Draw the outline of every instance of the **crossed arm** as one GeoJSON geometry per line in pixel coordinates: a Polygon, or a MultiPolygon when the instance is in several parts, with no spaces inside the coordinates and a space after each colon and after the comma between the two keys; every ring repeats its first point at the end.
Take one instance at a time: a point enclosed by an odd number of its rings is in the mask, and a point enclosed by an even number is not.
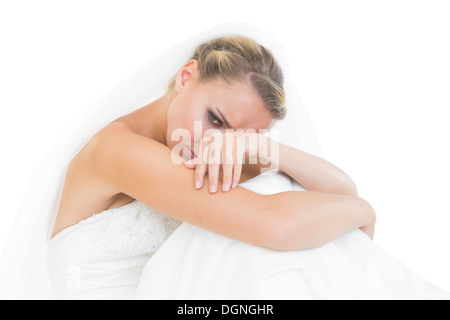
{"type": "Polygon", "coordinates": [[[259,133],[222,132],[217,130],[217,138],[204,149],[199,150],[200,157],[188,162],[186,166],[191,169],[195,169],[195,184],[200,186],[204,185],[204,176],[208,171],[208,182],[211,193],[215,193],[218,190],[229,191],[229,187],[237,185],[242,173],[245,176],[250,177],[258,175],[264,169],[278,169],[286,173],[309,191],[315,191],[328,193],[352,195],[357,196],[357,189],[350,177],[337,167],[323,159],[275,141],[259,133]],[[220,173],[222,171],[222,188],[218,188],[220,173]],[[251,141],[247,144],[247,138],[251,141]],[[239,144],[246,147],[238,147],[239,144]],[[243,164],[241,158],[245,158],[243,164]]]}
{"type": "Polygon", "coordinates": [[[239,186],[231,192],[210,194],[206,185],[200,190],[196,190],[192,184],[195,172],[185,168],[183,164],[178,165],[171,162],[171,150],[162,144],[136,134],[123,124],[112,124],[94,137],[87,146],[86,159],[86,168],[91,171],[91,175],[117,193],[124,193],[168,215],[180,220],[228,237],[256,245],[281,250],[296,250],[316,247],[327,243],[348,231],[370,225],[374,222],[375,215],[370,205],[364,200],[354,195],[343,195],[313,191],[304,192],[292,191],[269,195],[260,195],[239,186]]]}

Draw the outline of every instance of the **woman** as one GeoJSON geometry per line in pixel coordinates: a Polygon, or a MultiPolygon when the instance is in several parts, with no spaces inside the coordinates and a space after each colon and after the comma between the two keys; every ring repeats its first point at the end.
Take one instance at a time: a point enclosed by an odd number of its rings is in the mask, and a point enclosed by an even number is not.
{"type": "Polygon", "coordinates": [[[257,131],[271,127],[275,120],[282,119],[285,114],[282,70],[269,51],[251,39],[240,36],[215,38],[198,46],[192,58],[181,67],[165,95],[129,114],[119,117],[94,134],[70,162],[66,173],[50,243],[49,262],[54,298],[134,298],[138,285],[141,297],[149,293],[141,281],[142,270],[152,256],[178,227],[183,222],[250,245],[285,251],[303,250],[322,246],[351,231],[359,228],[372,238],[374,233],[375,215],[370,205],[357,196],[356,187],[347,175],[334,166],[320,158],[273,141],[257,131]],[[270,163],[303,186],[308,192],[288,190],[271,194],[261,194],[237,185],[258,176],[264,167],[262,163],[270,163]],[[261,156],[261,148],[255,150],[252,145],[242,148],[238,148],[247,137],[259,142],[259,146],[271,144],[271,156],[261,156]],[[183,151],[185,165],[179,163],[179,151],[183,151]],[[186,134],[180,143],[179,129],[186,134]],[[257,163],[251,165],[249,159],[258,159],[257,163]]]}
{"type": "MultiPolygon", "coordinates": [[[[236,143],[247,136],[256,136],[260,140],[265,138],[258,133],[233,132],[238,129],[256,131],[268,128],[274,120],[281,119],[285,115],[282,71],[268,50],[246,37],[235,36],[214,39],[199,46],[191,59],[181,69],[166,95],[154,102],[111,123],[94,136],[70,163],[53,234],[60,241],[59,233],[75,226],[76,236],[66,234],[73,247],[81,235],[98,240],[89,224],[97,223],[86,221],[92,214],[117,209],[136,200],[168,216],[166,220],[176,219],[240,241],[279,250],[298,250],[320,246],[353,229],[363,227],[372,237],[375,216],[371,207],[357,196],[353,182],[341,171],[323,160],[283,145],[279,147],[280,169],[305,187],[309,193],[289,192],[272,195],[260,195],[236,186],[244,179],[254,178],[260,171],[259,164],[241,164],[242,155],[252,158],[258,155],[249,154],[250,147],[243,149],[241,154],[231,145],[216,162],[211,162],[225,144],[218,148],[209,147],[205,163],[197,165],[195,173],[172,162],[174,147],[192,155],[206,153],[198,147],[208,129],[227,130],[227,141],[236,143]],[[171,138],[176,130],[184,130],[192,139],[183,139],[182,146],[171,138]],[[194,134],[195,121],[202,126],[201,134],[194,134]],[[208,172],[208,183],[203,183],[203,176],[208,172]],[[221,166],[223,175],[219,185],[219,170],[221,166]]],[[[113,237],[120,237],[121,231],[110,228],[100,232],[116,232],[113,237]]],[[[72,251],[67,259],[76,265],[72,251]]],[[[105,250],[115,250],[109,241],[105,250]]],[[[67,250],[59,249],[58,259],[67,250]]],[[[130,248],[134,255],[135,248],[130,248]]],[[[95,254],[90,259],[95,260],[95,254]]]]}

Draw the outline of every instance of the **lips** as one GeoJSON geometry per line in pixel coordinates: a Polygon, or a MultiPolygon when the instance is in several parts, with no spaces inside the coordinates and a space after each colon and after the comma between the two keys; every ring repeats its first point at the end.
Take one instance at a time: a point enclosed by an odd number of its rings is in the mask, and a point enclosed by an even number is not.
{"type": "Polygon", "coordinates": [[[183,155],[188,160],[192,160],[196,158],[196,155],[195,154],[190,147],[186,146],[185,147],[185,151],[183,155]]]}
{"type": "Polygon", "coordinates": [[[188,148],[190,152],[190,156],[191,158],[190,159],[192,160],[196,158],[196,156],[194,152],[189,148],[188,148]]]}

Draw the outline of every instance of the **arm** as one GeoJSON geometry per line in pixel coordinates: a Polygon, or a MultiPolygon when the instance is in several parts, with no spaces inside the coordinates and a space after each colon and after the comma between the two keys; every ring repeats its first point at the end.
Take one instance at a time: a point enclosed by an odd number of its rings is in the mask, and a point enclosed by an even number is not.
{"type": "Polygon", "coordinates": [[[204,177],[207,171],[211,192],[215,193],[219,184],[219,178],[222,178],[222,191],[228,191],[231,185],[235,186],[239,180],[252,178],[262,173],[262,170],[277,169],[283,171],[309,191],[314,191],[337,194],[344,194],[357,196],[356,186],[349,176],[332,164],[318,157],[277,142],[261,134],[253,132],[248,133],[236,131],[229,132],[217,131],[213,143],[206,142],[204,148],[198,153],[207,156],[187,162],[187,167],[196,170],[195,180],[201,188],[204,181],[204,177]],[[239,160],[245,158],[243,165],[239,160]]]}
{"type": "MultiPolygon", "coordinates": [[[[253,165],[248,164],[244,165],[242,175],[249,177],[253,177],[261,173],[261,169],[279,169],[287,174],[310,192],[311,191],[353,196],[357,197],[358,195],[356,186],[349,176],[332,164],[325,160],[302,151],[285,145],[272,140],[260,134],[259,138],[266,140],[265,145],[273,144],[271,149],[275,148],[278,152],[278,157],[271,158],[264,152],[246,156],[257,160],[259,164],[253,165]],[[262,163],[270,163],[270,166],[261,164],[262,163]]],[[[374,213],[374,219],[369,225],[359,228],[364,232],[372,239],[374,238],[375,226],[376,219],[374,213]]]]}
{"type": "Polygon", "coordinates": [[[357,197],[334,195],[316,192],[288,192],[267,196],[257,194],[239,186],[234,192],[210,194],[206,186],[198,191],[191,185],[195,173],[181,165],[175,165],[171,160],[171,150],[165,146],[134,133],[125,125],[116,123],[103,130],[90,141],[86,154],[86,166],[95,180],[99,179],[117,193],[124,193],[147,204],[153,208],[175,218],[228,237],[256,245],[283,250],[303,249],[317,246],[327,243],[345,232],[370,224],[374,217],[372,208],[363,200],[357,197]]]}
{"type": "MultiPolygon", "coordinates": [[[[278,153],[278,158],[271,155],[267,156],[263,152],[257,155],[250,155],[249,157],[256,158],[264,163],[270,163],[272,168],[277,168],[288,175],[300,184],[307,190],[327,193],[358,196],[356,186],[350,177],[345,173],[334,165],[323,159],[305,152],[274,141],[262,135],[258,135],[260,139],[267,139],[267,144],[273,144],[278,153]]],[[[254,175],[265,166],[258,164],[256,165],[245,165],[243,170],[254,175]]]]}
{"type": "Polygon", "coordinates": [[[287,174],[309,191],[317,191],[336,194],[358,195],[356,186],[350,177],[341,170],[329,162],[323,159],[300,150],[279,143],[279,169],[287,174]]]}

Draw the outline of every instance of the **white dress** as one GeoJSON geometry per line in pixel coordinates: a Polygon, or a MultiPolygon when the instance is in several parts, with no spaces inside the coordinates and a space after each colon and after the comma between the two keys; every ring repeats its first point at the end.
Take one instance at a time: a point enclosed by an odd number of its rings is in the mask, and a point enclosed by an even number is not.
{"type": "MultiPolygon", "coordinates": [[[[342,236],[331,243],[315,249],[289,252],[266,249],[230,239],[185,223],[180,226],[180,222],[155,211],[143,204],[136,201],[124,207],[103,212],[61,232],[51,241],[50,260],[50,270],[56,298],[83,299],[309,299],[450,299],[449,294],[413,274],[397,260],[380,249],[359,229],[342,236]]],[[[267,194],[291,190],[302,190],[283,174],[259,176],[241,185],[258,193],[267,194]]]]}
{"type": "Polygon", "coordinates": [[[53,291],[53,298],[58,299],[132,299],[139,283],[142,270],[146,263],[170,235],[182,222],[154,210],[141,202],[134,201],[124,206],[116,209],[104,211],[61,231],[50,242],[48,258],[49,268],[53,291]]]}

